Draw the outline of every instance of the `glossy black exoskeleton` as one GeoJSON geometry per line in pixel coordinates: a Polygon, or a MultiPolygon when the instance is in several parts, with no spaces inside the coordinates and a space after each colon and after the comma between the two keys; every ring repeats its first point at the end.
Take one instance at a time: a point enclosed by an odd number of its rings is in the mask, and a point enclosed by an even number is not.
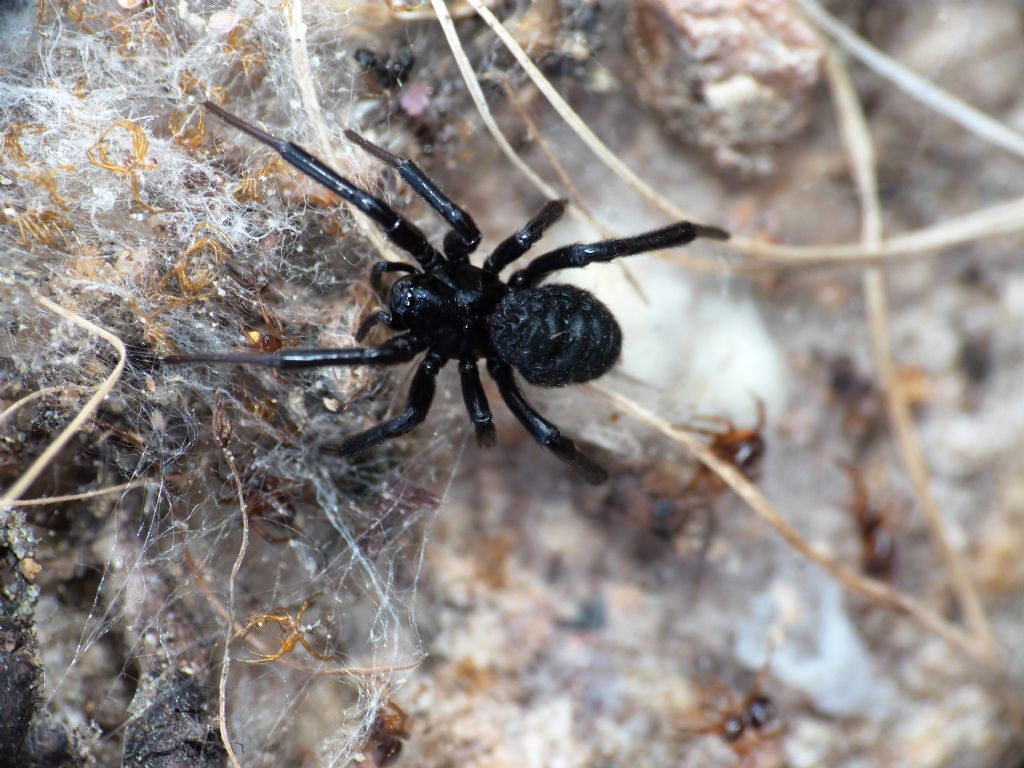
{"type": "Polygon", "coordinates": [[[537,286],[551,272],[688,243],[699,237],[726,239],[729,234],[718,228],[683,222],[631,237],[564,246],[534,259],[504,282],[499,276],[502,270],[523,255],[566,210],[565,200],[549,201],[530,221],[496,247],[479,268],[468,259],[483,237],[470,216],[450,200],[414,163],[384,150],[349,130],[346,137],[392,168],[451,225],[440,253],[420,230],[379,199],[362,190],[293,143],[273,137],[208,102],[206,107],[226,122],[275,149],[290,164],[331,189],[380,225],[389,239],[418,263],[380,261],[372,267],[371,283],[388,305],[362,322],[355,336],[359,342],[374,325],[381,324],[402,333],[375,347],[335,349],[285,349],[269,354],[196,354],[164,358],[167,363],[195,362],[253,364],[285,369],[332,365],[391,364],[406,362],[426,352],[413,377],[407,407],[401,415],[345,440],[339,452],[350,455],[411,430],[425,419],[434,397],[436,374],[450,358],[458,360],[464,400],[481,447],[495,444],[495,428],[476,364],[483,358],[504,402],[534,438],[593,484],[605,481],[607,473],[529,404],[517,384],[513,370],[534,385],[552,387],[588,381],[603,375],[616,363],[621,347],[621,329],[608,308],[586,290],[563,284],[537,286]],[[384,292],[380,281],[386,272],[408,272],[384,292]]]}

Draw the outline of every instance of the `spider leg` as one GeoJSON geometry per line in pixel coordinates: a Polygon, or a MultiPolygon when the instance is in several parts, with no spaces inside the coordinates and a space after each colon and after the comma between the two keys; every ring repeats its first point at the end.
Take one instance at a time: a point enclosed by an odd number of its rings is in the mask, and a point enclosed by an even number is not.
{"type": "Polygon", "coordinates": [[[516,383],[511,367],[496,358],[488,358],[488,371],[496,382],[502,397],[511,411],[533,437],[544,447],[550,450],[562,461],[572,466],[589,483],[596,485],[605,482],[608,476],[606,470],[578,450],[572,440],[561,435],[557,427],[538,413],[528,402],[516,383]]]}
{"type": "Polygon", "coordinates": [[[537,214],[528,221],[525,225],[499,244],[484,263],[483,270],[497,275],[507,266],[527,252],[543,235],[546,229],[559,220],[565,212],[567,205],[567,200],[553,200],[547,202],[537,214]]]}
{"type": "Polygon", "coordinates": [[[252,353],[202,353],[194,355],[176,355],[163,358],[162,362],[166,364],[201,363],[255,365],[272,367],[281,370],[324,366],[365,365],[370,364],[383,365],[403,363],[413,359],[423,347],[412,340],[408,334],[390,339],[380,346],[363,348],[321,349],[290,349],[268,354],[252,353]]]}
{"type": "Polygon", "coordinates": [[[444,240],[444,250],[449,259],[455,262],[465,263],[469,254],[479,245],[482,236],[471,216],[450,200],[430,178],[414,163],[409,159],[397,156],[373,143],[350,129],[345,131],[346,137],[380,161],[396,169],[403,180],[439,214],[443,217],[452,228],[444,240]]]}
{"type": "Polygon", "coordinates": [[[446,361],[443,357],[434,353],[429,353],[417,368],[410,387],[406,409],[402,414],[365,431],[345,439],[339,447],[338,454],[344,456],[360,453],[382,441],[404,435],[424,421],[430,408],[435,392],[435,383],[437,374],[446,361]]]}
{"type": "Polygon", "coordinates": [[[684,245],[700,237],[722,240],[730,238],[728,233],[716,227],[690,223],[684,221],[659,229],[626,238],[606,240],[587,244],[571,244],[537,257],[528,266],[512,275],[508,282],[511,288],[523,288],[532,286],[548,273],[562,269],[584,267],[594,262],[607,262],[622,256],[628,256],[663,248],[684,245]]]}
{"type": "Polygon", "coordinates": [[[373,327],[379,324],[390,325],[392,321],[392,317],[390,313],[384,310],[380,310],[365,317],[359,324],[353,336],[357,342],[361,342],[373,327]]]}
{"type": "MultiPolygon", "coordinates": [[[[382,275],[387,272],[400,272],[417,273],[417,269],[413,265],[401,262],[378,261],[372,267],[370,277],[371,288],[382,302],[387,300],[382,284],[382,275]]],[[[362,342],[369,330],[378,324],[390,325],[392,321],[392,315],[384,309],[367,316],[361,320],[354,335],[356,342],[362,342]]]]}
{"type": "Polygon", "coordinates": [[[493,447],[496,442],[496,432],[492,419],[492,415],[480,379],[476,361],[470,358],[466,358],[460,361],[459,369],[465,406],[470,416],[475,428],[477,442],[480,447],[493,447]]]}
{"type": "Polygon", "coordinates": [[[434,248],[420,229],[399,215],[384,202],[354,185],[314,156],[294,143],[282,140],[263,131],[224,110],[211,102],[206,101],[203,106],[225,122],[272,148],[286,161],[303,173],[333,191],[375,221],[395,245],[411,254],[425,270],[429,271],[443,264],[443,258],[434,248]]]}
{"type": "Polygon", "coordinates": [[[379,296],[383,296],[382,279],[382,275],[387,272],[401,272],[416,273],[417,271],[413,265],[400,262],[378,261],[372,266],[370,277],[370,283],[371,287],[379,296]]]}

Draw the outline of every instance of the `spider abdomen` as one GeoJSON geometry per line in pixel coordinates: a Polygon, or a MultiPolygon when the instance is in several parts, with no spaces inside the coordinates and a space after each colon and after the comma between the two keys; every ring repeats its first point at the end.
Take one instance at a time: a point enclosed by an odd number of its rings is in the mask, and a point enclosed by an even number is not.
{"type": "Polygon", "coordinates": [[[520,372],[525,380],[534,385],[552,387],[589,381],[606,373],[618,360],[622,340],[620,327],[608,308],[588,291],[561,283],[534,288],[511,291],[488,318],[492,342],[501,358],[520,372]]]}

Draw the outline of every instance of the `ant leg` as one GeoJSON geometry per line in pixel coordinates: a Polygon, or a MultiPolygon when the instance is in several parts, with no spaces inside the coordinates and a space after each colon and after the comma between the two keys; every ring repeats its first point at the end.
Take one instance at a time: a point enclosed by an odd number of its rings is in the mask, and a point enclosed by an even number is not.
{"type": "Polygon", "coordinates": [[[402,179],[453,228],[444,239],[444,251],[448,258],[455,262],[464,263],[468,261],[468,256],[480,243],[482,236],[471,216],[451,201],[429,177],[414,163],[409,159],[397,156],[349,129],[345,131],[346,137],[378,160],[397,170],[402,179]]]}
{"type": "Polygon", "coordinates": [[[424,270],[431,271],[443,264],[443,258],[434,248],[420,229],[399,215],[384,202],[356,186],[298,145],[275,137],[253,126],[211,102],[206,101],[203,106],[225,122],[272,148],[286,161],[303,173],[333,191],[375,221],[384,231],[387,237],[398,247],[412,255],[424,270]]]}
{"type": "Polygon", "coordinates": [[[493,447],[496,442],[496,432],[492,419],[492,415],[481,382],[475,360],[468,358],[461,360],[459,369],[465,406],[470,416],[475,428],[477,442],[480,447],[493,447]]]}
{"type": "Polygon", "coordinates": [[[498,274],[507,266],[527,252],[543,235],[546,229],[559,220],[564,213],[568,204],[566,200],[554,200],[547,202],[537,214],[533,217],[521,228],[498,245],[485,262],[483,269],[488,272],[498,274]]]}
{"type": "Polygon", "coordinates": [[[625,238],[607,240],[586,244],[572,244],[539,256],[526,267],[513,274],[507,283],[513,288],[523,288],[532,286],[548,273],[562,269],[584,267],[594,262],[607,262],[619,257],[634,255],[662,248],[684,245],[700,237],[721,240],[729,239],[729,233],[716,227],[700,225],[684,221],[656,230],[625,238]]]}
{"type": "Polygon", "coordinates": [[[443,357],[431,352],[419,365],[411,383],[406,410],[401,415],[344,440],[338,450],[339,455],[346,456],[362,452],[382,441],[404,435],[424,421],[430,409],[435,392],[435,382],[437,374],[446,361],[443,357]]]}
{"type": "Polygon", "coordinates": [[[236,364],[266,366],[281,370],[313,367],[355,365],[385,365],[402,363],[413,359],[424,347],[414,342],[408,335],[393,338],[378,347],[331,349],[294,349],[265,354],[255,353],[204,353],[193,355],[176,355],[163,358],[162,363],[170,365],[188,363],[236,364]]]}
{"type": "Polygon", "coordinates": [[[606,470],[578,450],[572,440],[561,435],[557,427],[538,413],[528,402],[516,383],[511,367],[496,358],[488,358],[488,369],[498,386],[502,397],[512,412],[537,442],[554,453],[557,458],[570,465],[589,483],[596,485],[605,482],[608,476],[606,470]]]}
{"type": "Polygon", "coordinates": [[[400,262],[378,261],[372,266],[370,277],[370,284],[372,289],[380,296],[382,295],[382,275],[387,272],[401,272],[416,273],[417,271],[413,265],[400,262]]]}

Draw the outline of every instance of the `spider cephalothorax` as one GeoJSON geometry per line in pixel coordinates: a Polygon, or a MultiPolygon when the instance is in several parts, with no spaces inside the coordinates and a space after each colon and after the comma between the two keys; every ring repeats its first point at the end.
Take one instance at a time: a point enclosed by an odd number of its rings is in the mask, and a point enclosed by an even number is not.
{"type": "Polygon", "coordinates": [[[289,349],[267,354],[202,354],[164,358],[167,363],[196,362],[254,364],[286,369],[318,366],[403,363],[425,353],[412,380],[407,407],[401,415],[345,440],[340,453],[350,455],[407,432],[425,419],[434,395],[436,374],[450,358],[458,360],[464,400],[481,446],[494,445],[495,433],[491,413],[478,373],[477,360],[484,359],[502,397],[515,416],[539,443],[576,469],[590,483],[605,481],[607,473],[528,403],[515,380],[514,370],[532,384],[548,387],[585,382],[601,376],[615,364],[621,348],[621,330],[610,310],[588,291],[565,284],[537,285],[550,272],[687,243],[698,237],[725,239],[729,235],[718,228],[683,222],[627,238],[568,245],[542,255],[503,282],[499,272],[523,255],[565,211],[566,201],[550,201],[519,230],[498,245],[480,268],[468,262],[482,237],[471,217],[448,199],[414,163],[390,153],[349,130],[345,136],[391,167],[450,224],[441,255],[415,225],[401,217],[382,201],[360,189],[295,144],[275,138],[208,102],[205,106],[228,123],[275,149],[286,161],[335,192],[378,223],[391,241],[415,259],[417,264],[383,261],[374,264],[370,281],[388,307],[368,317],[355,333],[358,342],[378,323],[402,333],[375,347],[334,349],[289,349]],[[381,289],[385,272],[407,272],[387,292],[381,289]]]}

